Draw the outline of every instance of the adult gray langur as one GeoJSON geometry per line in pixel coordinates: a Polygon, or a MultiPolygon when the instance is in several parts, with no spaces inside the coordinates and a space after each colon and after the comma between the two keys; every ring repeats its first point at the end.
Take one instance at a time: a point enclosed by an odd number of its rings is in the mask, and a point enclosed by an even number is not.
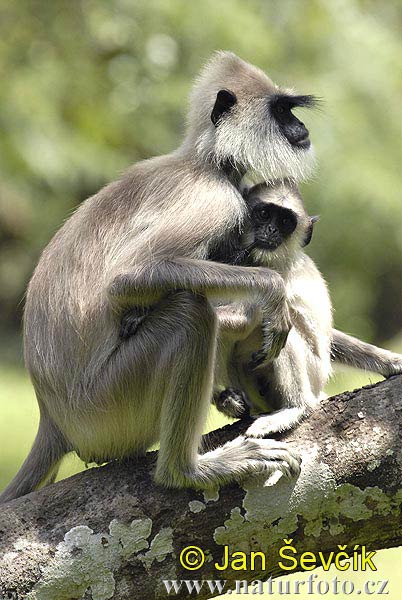
{"type": "Polygon", "coordinates": [[[61,457],[73,449],[85,462],[101,462],[143,453],[156,442],[160,442],[155,481],[166,486],[214,487],[256,472],[280,469],[286,474],[298,472],[299,458],[288,445],[276,441],[239,438],[211,452],[200,453],[201,435],[211,398],[217,342],[217,322],[211,300],[228,296],[260,298],[263,315],[263,354],[266,361],[277,355],[291,326],[282,277],[270,270],[212,263],[204,259],[227,233],[239,227],[247,209],[236,184],[245,172],[251,170],[262,180],[290,177],[300,180],[311,173],[313,156],[307,128],[291,111],[298,106],[313,106],[314,98],[280,89],[260,70],[229,52],[217,52],[203,69],[191,93],[186,136],[181,146],[169,155],[152,158],[134,165],[124,176],[84,202],[47,245],[28,287],[24,319],[25,360],[36,392],[40,410],[40,425],[32,449],[18,474],[0,498],[2,502],[26,494],[54,477],[61,457]]]}
{"type": "Polygon", "coordinates": [[[247,431],[246,436],[261,437],[289,429],[310,413],[325,395],[324,390],[331,372],[331,358],[337,362],[377,372],[387,377],[402,372],[402,356],[363,342],[332,328],[332,305],[324,279],[311,258],[302,249],[310,242],[316,217],[309,217],[297,187],[291,180],[255,185],[244,194],[249,211],[241,235],[232,235],[215,250],[213,258],[233,264],[266,267],[280,273],[285,283],[286,295],[293,325],[283,349],[279,356],[266,365],[259,366],[261,359],[258,352],[250,359],[259,346],[261,333],[259,304],[244,300],[217,306],[221,328],[220,349],[217,362],[214,400],[219,410],[230,416],[240,416],[250,408],[256,414],[274,409],[270,414],[257,418],[247,431]]]}

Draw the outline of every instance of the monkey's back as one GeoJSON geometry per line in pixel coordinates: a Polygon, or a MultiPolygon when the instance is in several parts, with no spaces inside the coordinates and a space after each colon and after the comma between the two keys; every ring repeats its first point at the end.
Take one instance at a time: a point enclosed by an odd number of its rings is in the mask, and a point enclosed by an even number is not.
{"type": "Polygon", "coordinates": [[[170,154],[137,164],[120,180],[109,185],[83,203],[56,234],[44,250],[28,287],[24,318],[24,344],[26,365],[30,373],[40,402],[50,403],[54,418],[61,418],[67,406],[78,409],[97,401],[91,396],[94,382],[119,342],[119,315],[114,314],[107,295],[107,288],[116,275],[127,272],[165,256],[189,256],[203,259],[208,253],[208,247],[224,229],[236,226],[243,213],[244,207],[241,197],[225,179],[217,177],[213,169],[209,172],[193,163],[170,154]]]}

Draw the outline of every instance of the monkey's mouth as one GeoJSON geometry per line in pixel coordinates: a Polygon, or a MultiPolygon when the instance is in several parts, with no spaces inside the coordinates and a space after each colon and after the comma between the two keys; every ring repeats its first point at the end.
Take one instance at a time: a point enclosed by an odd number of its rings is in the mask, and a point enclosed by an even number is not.
{"type": "Polygon", "coordinates": [[[309,136],[309,132],[303,123],[298,120],[299,119],[294,118],[294,122],[288,127],[282,127],[281,129],[283,134],[288,141],[292,146],[296,148],[300,148],[306,150],[310,147],[311,143],[309,136]]]}
{"type": "Polygon", "coordinates": [[[254,248],[272,251],[276,249],[281,245],[282,241],[280,240],[261,239],[257,239],[254,244],[254,248]]]}
{"type": "Polygon", "coordinates": [[[308,130],[306,130],[306,134],[303,136],[297,139],[288,139],[292,146],[304,149],[308,149],[311,145],[311,143],[308,130]]]}

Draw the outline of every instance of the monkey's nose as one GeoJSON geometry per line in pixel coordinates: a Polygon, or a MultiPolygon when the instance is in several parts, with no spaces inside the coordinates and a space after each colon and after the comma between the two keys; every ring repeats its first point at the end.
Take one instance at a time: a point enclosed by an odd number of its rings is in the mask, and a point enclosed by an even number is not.
{"type": "Polygon", "coordinates": [[[288,139],[294,145],[305,145],[307,142],[310,146],[309,134],[308,130],[303,123],[299,121],[292,129],[288,139]]]}

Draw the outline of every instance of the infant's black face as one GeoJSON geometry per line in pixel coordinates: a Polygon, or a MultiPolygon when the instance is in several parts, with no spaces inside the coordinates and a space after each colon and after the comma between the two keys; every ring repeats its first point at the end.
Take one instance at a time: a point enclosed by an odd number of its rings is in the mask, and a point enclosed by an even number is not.
{"type": "Polygon", "coordinates": [[[291,209],[285,208],[273,203],[266,203],[257,198],[251,202],[249,207],[250,221],[250,226],[254,234],[254,247],[269,250],[274,250],[280,246],[295,230],[297,226],[297,216],[291,209]]]}

